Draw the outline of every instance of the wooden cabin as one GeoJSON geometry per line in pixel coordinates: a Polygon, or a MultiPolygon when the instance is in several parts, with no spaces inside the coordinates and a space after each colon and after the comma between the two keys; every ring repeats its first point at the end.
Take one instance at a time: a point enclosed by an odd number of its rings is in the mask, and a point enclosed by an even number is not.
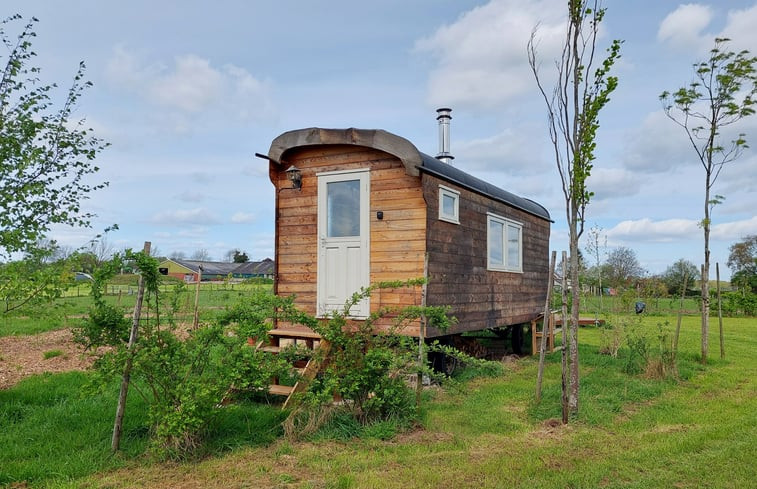
{"type": "MultiPolygon", "coordinates": [[[[444,161],[420,152],[410,141],[382,130],[308,128],[287,132],[274,139],[267,155],[270,178],[276,189],[276,200],[274,292],[281,295],[296,294],[296,303],[302,310],[320,317],[341,306],[350,295],[370,283],[426,277],[429,281],[424,295],[415,289],[380,290],[349,312],[358,320],[381,307],[411,305],[448,305],[458,321],[450,331],[425,331],[428,337],[516,325],[529,322],[543,311],[548,281],[550,216],[545,208],[531,200],[513,194],[481,180],[444,161]]],[[[418,336],[418,324],[404,333],[418,336]]],[[[452,158],[444,150],[439,157],[452,158]]]]}

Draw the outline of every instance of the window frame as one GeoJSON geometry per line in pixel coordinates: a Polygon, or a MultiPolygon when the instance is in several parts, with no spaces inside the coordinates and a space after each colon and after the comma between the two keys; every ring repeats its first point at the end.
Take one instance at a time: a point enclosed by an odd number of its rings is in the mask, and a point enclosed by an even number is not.
{"type": "Polygon", "coordinates": [[[439,185],[439,195],[438,218],[440,220],[456,224],[460,224],[459,215],[460,191],[454,189],[443,185],[439,185]],[[454,199],[454,206],[453,215],[450,215],[444,212],[444,208],[443,204],[445,195],[454,199]]]}
{"type": "Polygon", "coordinates": [[[487,270],[515,273],[523,273],[523,224],[521,223],[487,211],[486,229],[487,237],[487,270]],[[502,265],[498,264],[493,264],[491,258],[491,239],[490,232],[491,222],[495,222],[502,225],[502,265]],[[518,263],[514,265],[508,262],[508,245],[510,237],[510,226],[517,228],[518,248],[518,263]]]}

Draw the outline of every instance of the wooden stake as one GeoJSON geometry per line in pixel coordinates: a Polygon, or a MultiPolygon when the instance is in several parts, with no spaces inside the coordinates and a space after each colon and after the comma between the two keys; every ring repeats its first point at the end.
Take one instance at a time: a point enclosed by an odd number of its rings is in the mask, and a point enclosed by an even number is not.
{"type": "Polygon", "coordinates": [[[562,423],[567,425],[569,412],[568,405],[567,378],[567,314],[567,268],[568,264],[567,259],[567,251],[562,251],[562,266],[563,272],[561,286],[561,298],[562,304],[561,308],[562,324],[562,340],[561,363],[561,378],[562,400],[562,423]]]}
{"type": "Polygon", "coordinates": [[[687,289],[687,285],[688,277],[684,271],[684,278],[683,282],[681,295],[677,317],[677,323],[675,333],[673,338],[672,351],[672,362],[675,369],[676,360],[682,317],[685,295],[687,289]]]}
{"type": "Polygon", "coordinates": [[[719,329],[720,351],[720,355],[721,359],[725,359],[724,339],[723,322],[722,310],[721,293],[720,284],[719,263],[716,262],[716,279],[717,283],[716,288],[718,308],[719,329]]]}
{"type": "Polygon", "coordinates": [[[203,269],[202,264],[198,268],[198,278],[196,287],[196,291],[194,307],[193,329],[197,329],[199,324],[199,303],[200,287],[203,269]]]}
{"type": "MultiPolygon", "coordinates": [[[[536,403],[540,402],[542,386],[544,365],[546,345],[546,337],[549,331],[551,314],[550,313],[551,296],[552,292],[552,286],[554,279],[554,274],[556,263],[556,251],[552,251],[547,292],[545,303],[544,315],[540,348],[540,354],[538,367],[536,391],[536,403]]],[[[533,334],[536,334],[536,326],[534,326],[533,334]]]]}
{"type": "MultiPolygon", "coordinates": [[[[144,295],[145,284],[144,283],[144,276],[140,273],[137,296],[133,314],[133,318],[127,350],[128,354],[122,377],[121,387],[118,402],[112,437],[112,442],[111,448],[114,453],[119,450],[125,407],[130,380],[130,375],[133,363],[133,352],[138,336],[139,323],[144,295]]],[[[143,252],[149,256],[151,244],[150,242],[145,242],[143,252]]]]}

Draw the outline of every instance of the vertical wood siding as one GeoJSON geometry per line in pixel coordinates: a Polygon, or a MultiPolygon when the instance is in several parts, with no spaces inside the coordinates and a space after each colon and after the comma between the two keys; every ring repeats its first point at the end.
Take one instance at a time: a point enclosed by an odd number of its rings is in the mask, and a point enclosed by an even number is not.
{"type": "MultiPolygon", "coordinates": [[[[342,145],[295,148],[283,155],[284,167],[294,164],[302,171],[302,190],[293,190],[282,168],[277,172],[272,169],[271,174],[277,193],[276,226],[276,263],[277,269],[276,292],[284,296],[295,294],[298,307],[311,314],[316,314],[317,266],[318,241],[317,232],[317,173],[332,171],[370,168],[370,283],[418,278],[424,273],[426,209],[419,178],[407,175],[404,167],[398,159],[386,153],[368,148],[342,145]],[[383,220],[377,220],[377,211],[383,211],[383,220]]],[[[386,307],[421,304],[421,288],[376,291],[371,299],[371,312],[386,307]]],[[[403,332],[414,335],[418,333],[417,324],[403,332]]],[[[383,326],[387,327],[389,321],[384,321],[383,326]]]]}

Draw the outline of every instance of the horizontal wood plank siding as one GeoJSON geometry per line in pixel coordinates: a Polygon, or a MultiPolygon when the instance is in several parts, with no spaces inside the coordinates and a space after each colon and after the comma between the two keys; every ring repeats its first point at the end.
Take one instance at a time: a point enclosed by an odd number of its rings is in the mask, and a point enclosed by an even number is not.
{"type": "MultiPolygon", "coordinates": [[[[428,203],[427,228],[427,247],[429,258],[427,304],[432,305],[449,305],[458,322],[448,333],[455,333],[523,323],[537,316],[543,307],[547,286],[550,222],[428,174],[422,174],[424,197],[428,203]],[[516,273],[487,270],[487,211],[522,223],[523,273],[516,273]],[[459,191],[459,225],[438,220],[438,189],[441,184],[459,191]]],[[[429,331],[429,336],[444,334],[438,331],[429,331]]]]}
{"type": "MultiPolygon", "coordinates": [[[[272,172],[272,179],[277,190],[276,229],[276,261],[277,265],[276,292],[281,295],[297,294],[295,302],[302,310],[312,314],[316,314],[317,268],[318,240],[317,235],[317,174],[322,172],[352,170],[364,168],[371,168],[370,221],[370,282],[406,280],[423,276],[426,247],[425,227],[427,222],[426,207],[419,177],[409,176],[400,160],[384,152],[362,147],[335,145],[295,148],[281,156],[285,164],[279,173],[272,172]],[[302,190],[294,190],[283,171],[290,165],[294,165],[302,171],[302,190]],[[377,211],[383,212],[383,219],[377,219],[377,211]]],[[[422,304],[421,288],[376,290],[371,299],[371,312],[383,307],[397,307],[422,304]]],[[[418,326],[416,322],[405,329],[404,334],[418,335],[418,326]]],[[[378,325],[387,329],[391,321],[387,319],[378,325]]]]}

